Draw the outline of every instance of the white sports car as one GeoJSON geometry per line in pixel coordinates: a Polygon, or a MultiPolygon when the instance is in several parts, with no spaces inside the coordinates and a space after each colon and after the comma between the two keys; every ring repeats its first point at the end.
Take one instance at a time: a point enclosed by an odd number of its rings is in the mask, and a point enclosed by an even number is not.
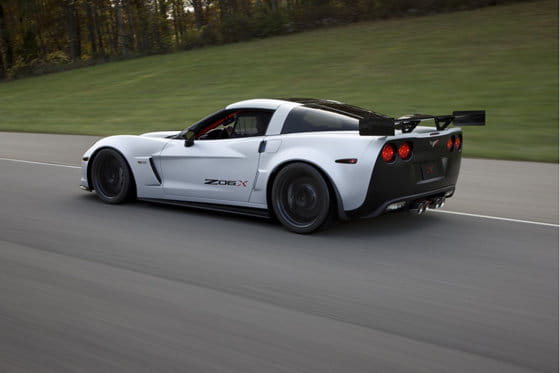
{"type": "Polygon", "coordinates": [[[181,131],[147,133],[139,136],[121,135],[101,139],[83,154],[81,188],[87,190],[94,190],[101,200],[110,203],[120,203],[134,199],[276,218],[289,230],[298,233],[309,233],[326,226],[337,219],[377,216],[385,212],[413,210],[421,214],[427,208],[439,208],[454,192],[460,166],[463,141],[462,130],[448,125],[485,125],[485,111],[464,111],[439,116],[416,114],[394,119],[365,109],[331,100],[309,99],[254,99],[234,103],[181,131]],[[436,127],[419,127],[419,122],[433,119],[436,127]]]}

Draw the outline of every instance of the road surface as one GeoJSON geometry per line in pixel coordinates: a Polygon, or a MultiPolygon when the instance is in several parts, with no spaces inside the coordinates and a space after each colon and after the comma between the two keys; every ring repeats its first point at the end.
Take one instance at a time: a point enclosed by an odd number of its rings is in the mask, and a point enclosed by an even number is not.
{"type": "Polygon", "coordinates": [[[465,159],[456,195],[446,206],[448,211],[530,221],[525,222],[434,212],[421,216],[401,214],[340,224],[328,231],[308,236],[295,235],[270,222],[251,218],[142,203],[113,206],[101,203],[94,194],[78,190],[79,169],[60,165],[76,166],[83,151],[96,139],[89,137],[0,133],[0,372],[51,371],[124,372],[558,372],[558,165],[465,159]]]}

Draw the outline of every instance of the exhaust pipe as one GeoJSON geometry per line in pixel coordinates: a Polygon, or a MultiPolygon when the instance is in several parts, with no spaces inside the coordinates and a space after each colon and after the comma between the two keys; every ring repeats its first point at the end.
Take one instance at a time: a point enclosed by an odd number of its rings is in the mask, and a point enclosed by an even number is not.
{"type": "Polygon", "coordinates": [[[442,208],[445,204],[445,197],[440,197],[431,201],[428,207],[431,209],[437,209],[442,208]]]}
{"type": "Polygon", "coordinates": [[[428,200],[420,200],[415,202],[410,210],[410,211],[419,215],[423,214],[428,208],[431,209],[437,209],[442,208],[445,204],[445,197],[439,197],[434,199],[428,200]]]}
{"type": "Polygon", "coordinates": [[[419,215],[424,214],[430,203],[430,201],[424,200],[421,201],[418,201],[414,204],[412,209],[411,210],[412,212],[417,214],[419,215]]]}

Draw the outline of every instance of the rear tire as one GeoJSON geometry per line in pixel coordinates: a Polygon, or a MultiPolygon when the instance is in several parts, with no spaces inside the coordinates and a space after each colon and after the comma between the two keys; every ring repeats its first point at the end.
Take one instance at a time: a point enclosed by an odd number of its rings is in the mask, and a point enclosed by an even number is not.
{"type": "Polygon", "coordinates": [[[99,151],[94,158],[92,163],[91,174],[93,188],[100,199],[106,203],[115,204],[119,204],[134,198],[135,186],[131,171],[126,161],[120,153],[115,150],[106,148],[99,151]]]}
{"type": "Polygon", "coordinates": [[[310,233],[325,228],[334,221],[335,211],[333,200],[327,183],[320,172],[309,164],[298,162],[290,164],[279,171],[272,186],[271,197],[272,207],[276,217],[287,229],[293,232],[303,234],[310,233]]]}

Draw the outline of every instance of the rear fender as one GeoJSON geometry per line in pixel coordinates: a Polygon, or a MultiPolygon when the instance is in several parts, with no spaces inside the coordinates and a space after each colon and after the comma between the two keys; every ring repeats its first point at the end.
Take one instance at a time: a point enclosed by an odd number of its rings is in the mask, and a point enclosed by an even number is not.
{"type": "Polygon", "coordinates": [[[274,141],[282,141],[281,146],[274,152],[264,151],[261,156],[254,189],[250,201],[255,203],[268,204],[268,198],[267,191],[273,180],[274,175],[283,167],[292,162],[305,162],[317,168],[330,183],[337,198],[340,212],[357,208],[364,201],[369,183],[369,176],[372,172],[376,157],[379,151],[378,138],[367,138],[355,136],[345,136],[319,139],[314,147],[312,136],[296,135],[287,135],[282,139],[274,137],[274,141]],[[345,159],[347,158],[355,158],[359,161],[355,164],[346,164],[334,162],[338,159],[345,159]]]}

